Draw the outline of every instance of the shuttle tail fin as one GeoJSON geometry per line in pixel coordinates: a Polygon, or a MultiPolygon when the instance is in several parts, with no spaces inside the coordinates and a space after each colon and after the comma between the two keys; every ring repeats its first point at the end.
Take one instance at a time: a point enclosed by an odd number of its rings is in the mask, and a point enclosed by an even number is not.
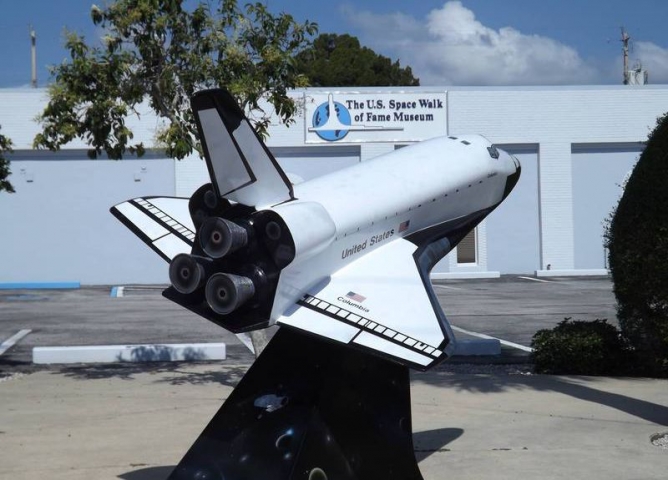
{"type": "Polygon", "coordinates": [[[262,207],[287,201],[293,198],[292,185],[272,154],[254,130],[243,112],[232,95],[222,88],[198,92],[192,97],[191,102],[211,180],[219,196],[235,202],[254,207],[262,207]]]}

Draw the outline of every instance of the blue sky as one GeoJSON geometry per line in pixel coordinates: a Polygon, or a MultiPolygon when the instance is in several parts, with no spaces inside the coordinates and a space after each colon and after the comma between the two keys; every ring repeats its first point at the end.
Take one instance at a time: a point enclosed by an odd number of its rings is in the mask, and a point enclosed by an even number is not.
{"type": "MultiPolygon", "coordinates": [[[[656,0],[623,1],[619,0],[465,0],[457,1],[417,0],[410,2],[397,0],[340,2],[319,2],[312,0],[265,0],[271,10],[289,12],[299,20],[308,19],[317,22],[322,33],[350,33],[378,52],[411,66],[423,85],[511,85],[616,84],[621,82],[621,59],[620,26],[624,25],[633,37],[632,65],[639,59],[650,73],[650,83],[668,83],[668,35],[664,26],[668,15],[668,2],[656,0]]],[[[38,82],[43,86],[49,79],[47,67],[68,57],[63,47],[63,29],[67,27],[94,40],[96,31],[89,17],[91,0],[0,0],[0,87],[20,87],[30,83],[30,58],[28,25],[32,24],[37,32],[38,52],[38,82]]]]}

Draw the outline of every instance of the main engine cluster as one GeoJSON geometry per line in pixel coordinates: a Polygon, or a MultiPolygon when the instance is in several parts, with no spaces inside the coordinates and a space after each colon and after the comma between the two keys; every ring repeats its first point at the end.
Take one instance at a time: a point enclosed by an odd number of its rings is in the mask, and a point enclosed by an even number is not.
{"type": "Polygon", "coordinates": [[[196,231],[196,237],[190,254],[179,254],[172,259],[169,268],[169,276],[172,286],[163,293],[166,297],[236,333],[261,328],[268,324],[280,270],[289,264],[295,257],[295,245],[287,225],[277,213],[269,210],[258,211],[240,204],[233,204],[217,195],[210,183],[197,190],[190,199],[189,208],[196,231]]]}

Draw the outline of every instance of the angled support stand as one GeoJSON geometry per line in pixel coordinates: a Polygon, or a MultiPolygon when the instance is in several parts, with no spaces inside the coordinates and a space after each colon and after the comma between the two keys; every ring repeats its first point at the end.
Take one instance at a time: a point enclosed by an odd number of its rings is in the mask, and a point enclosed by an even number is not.
{"type": "Polygon", "coordinates": [[[376,480],[422,480],[413,451],[409,378],[408,368],[338,345],[283,328],[277,333],[172,473],[168,480],[332,480],[337,479],[376,480]]]}

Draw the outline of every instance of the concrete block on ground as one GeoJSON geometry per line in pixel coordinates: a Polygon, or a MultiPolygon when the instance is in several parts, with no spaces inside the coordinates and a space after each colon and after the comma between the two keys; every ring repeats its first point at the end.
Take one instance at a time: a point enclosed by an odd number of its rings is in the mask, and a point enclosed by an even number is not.
{"type": "Polygon", "coordinates": [[[198,344],[161,344],[127,345],[83,346],[53,347],[33,347],[33,363],[38,364],[94,363],[131,362],[145,362],[222,360],[226,359],[226,343],[202,343],[198,344]]]}

